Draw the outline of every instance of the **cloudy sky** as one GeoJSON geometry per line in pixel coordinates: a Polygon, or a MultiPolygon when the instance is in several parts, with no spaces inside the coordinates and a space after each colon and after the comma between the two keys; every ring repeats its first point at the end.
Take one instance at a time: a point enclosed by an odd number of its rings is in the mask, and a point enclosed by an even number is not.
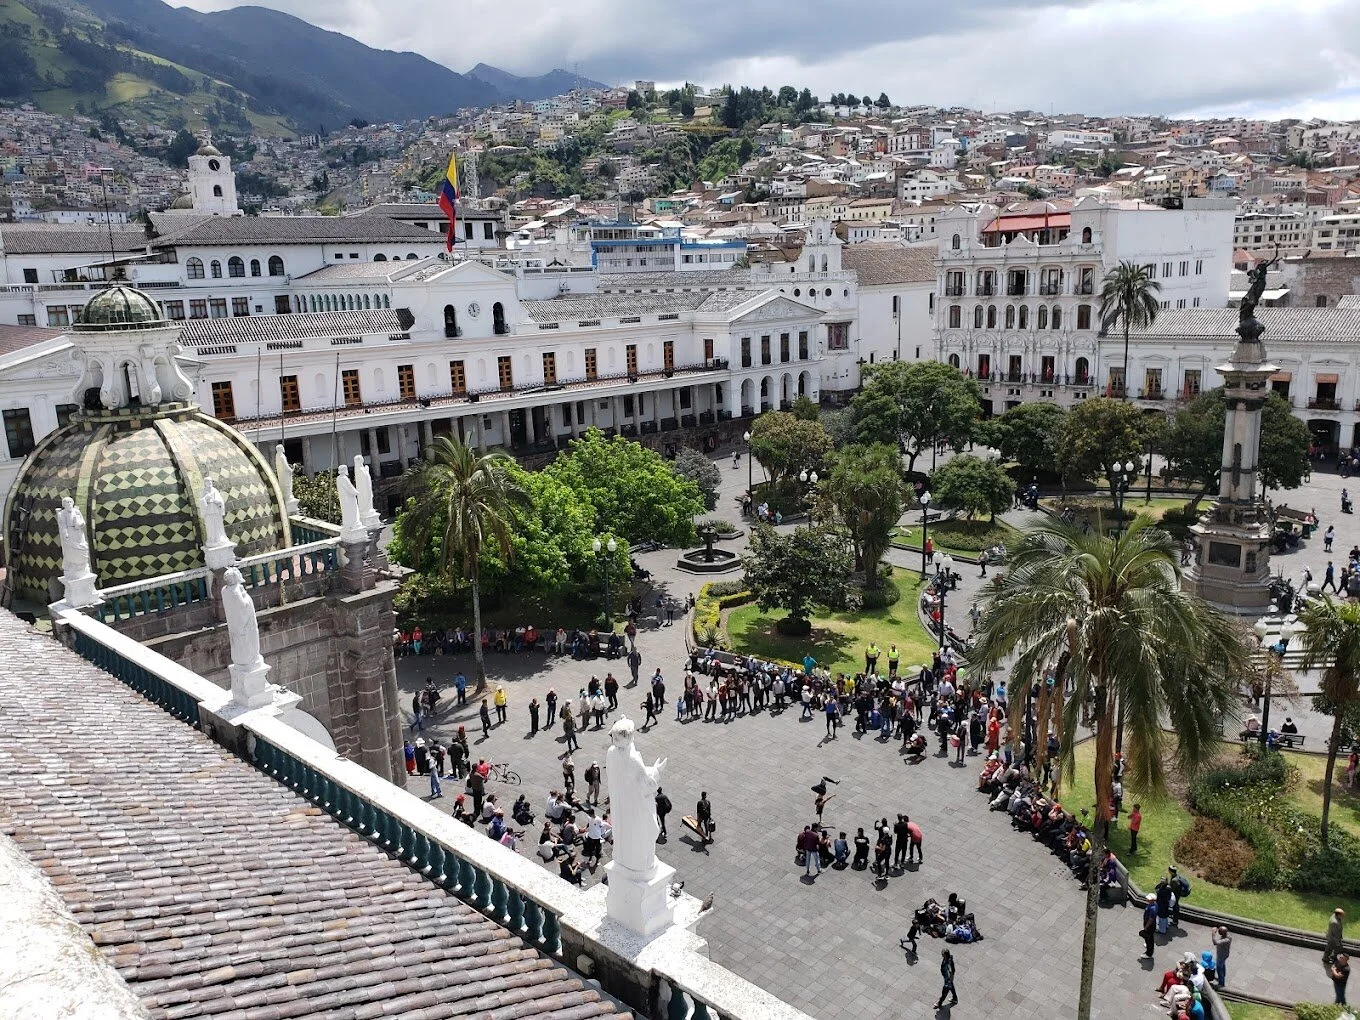
{"type": "MultiPolygon", "coordinates": [[[[861,0],[843,5],[815,0],[606,0],[445,0],[253,0],[384,49],[412,50],[461,72],[482,61],[524,75],[564,67],[611,84],[636,79],[808,87],[823,97],[835,92],[888,93],[895,102],[1104,114],[1145,113],[1360,118],[1360,4],[1353,0],[1023,0],[861,0]]],[[[240,0],[171,0],[204,11],[244,5],[240,0]]]]}

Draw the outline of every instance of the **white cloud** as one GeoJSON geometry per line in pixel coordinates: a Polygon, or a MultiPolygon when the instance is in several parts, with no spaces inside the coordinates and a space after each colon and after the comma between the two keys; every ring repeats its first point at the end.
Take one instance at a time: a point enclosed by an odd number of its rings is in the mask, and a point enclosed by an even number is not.
{"type": "MultiPolygon", "coordinates": [[[[1196,0],[1071,0],[1065,3],[1036,0],[867,0],[841,9],[803,0],[752,0],[735,7],[725,0],[578,0],[570,5],[529,0],[477,0],[437,8],[410,0],[255,0],[382,48],[413,50],[460,71],[482,61],[524,75],[565,67],[612,83],[642,78],[812,88],[815,93],[886,91],[897,102],[1101,113],[1242,113],[1251,115],[1360,117],[1360,5],[1351,0],[1196,0]]],[[[182,0],[200,11],[238,6],[243,0],[182,0]]]]}

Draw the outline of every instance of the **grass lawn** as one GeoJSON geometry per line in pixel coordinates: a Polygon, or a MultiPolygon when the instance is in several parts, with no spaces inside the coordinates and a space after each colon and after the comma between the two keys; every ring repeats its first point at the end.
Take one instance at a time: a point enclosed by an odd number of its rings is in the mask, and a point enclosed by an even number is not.
{"type": "MultiPolygon", "coordinates": [[[[1149,504],[1134,487],[1125,497],[1124,508],[1126,512],[1145,515],[1159,522],[1167,511],[1184,507],[1192,497],[1153,497],[1149,504]]],[[[1050,509],[1057,510],[1064,505],[1074,505],[1077,509],[1079,519],[1084,515],[1092,518],[1097,511],[1113,516],[1114,508],[1112,499],[1109,495],[1082,494],[1064,499],[1057,497],[1044,498],[1040,502],[1050,509]]]]}
{"type": "MultiPolygon", "coordinates": [[[[935,522],[930,525],[928,533],[936,549],[954,554],[961,553],[972,556],[982,549],[1014,542],[1019,536],[1019,531],[1003,521],[971,520],[957,519],[935,522]]],[[[918,525],[910,527],[899,527],[891,543],[897,547],[919,552],[922,544],[922,528],[918,525]]]]}
{"type": "Polygon", "coordinates": [[[1293,1013],[1272,1007],[1249,1003],[1230,1001],[1225,1001],[1225,1005],[1232,1020],[1288,1020],[1293,1017],[1293,1013]]]}
{"type": "MultiPolygon", "coordinates": [[[[899,601],[886,609],[813,616],[811,634],[803,637],[787,637],[776,630],[775,623],[787,615],[783,610],[765,614],[754,604],[734,608],[727,617],[727,631],[734,649],[761,657],[797,663],[810,651],[819,663],[835,672],[853,673],[863,668],[864,649],[871,641],[877,643],[882,651],[879,667],[886,668],[887,649],[895,641],[901,654],[901,669],[928,662],[936,646],[919,621],[916,608],[921,582],[915,573],[899,569],[883,583],[895,585],[900,593],[899,601]]],[[[951,610],[966,622],[966,604],[955,607],[947,604],[946,620],[951,610]]]]}
{"type": "MultiPolygon", "coordinates": [[[[1194,906],[1316,932],[1324,932],[1332,910],[1339,905],[1350,915],[1360,907],[1360,902],[1321,894],[1277,890],[1263,892],[1226,888],[1195,877],[1190,901],[1194,906]]],[[[1126,786],[1124,802],[1126,812],[1137,799],[1142,803],[1143,820],[1137,856],[1128,854],[1128,833],[1122,822],[1111,831],[1110,843],[1140,889],[1147,893],[1174,860],[1172,845],[1192,825],[1193,815],[1174,797],[1154,802],[1150,797],[1140,796],[1126,786]]],[[[1076,749],[1076,783],[1071,787],[1064,783],[1063,804],[1070,810],[1094,806],[1094,740],[1088,740],[1076,749]]],[[[1301,766],[1308,763],[1296,760],[1307,756],[1295,754],[1289,760],[1301,766]]],[[[1223,745],[1235,753],[1237,745],[1223,745]]]]}
{"type": "MultiPolygon", "coordinates": [[[[1322,794],[1326,763],[1325,756],[1296,753],[1286,753],[1287,760],[1299,770],[1299,783],[1293,792],[1292,801],[1300,808],[1320,818],[1322,810],[1322,794]]],[[[1360,838],[1360,796],[1345,787],[1346,754],[1342,754],[1338,759],[1334,775],[1330,819],[1331,824],[1343,829],[1360,838]]]]}

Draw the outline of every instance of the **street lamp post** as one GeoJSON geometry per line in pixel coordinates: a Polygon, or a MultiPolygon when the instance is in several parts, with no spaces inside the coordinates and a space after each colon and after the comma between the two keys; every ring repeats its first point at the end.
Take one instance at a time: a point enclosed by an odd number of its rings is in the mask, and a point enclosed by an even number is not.
{"type": "MultiPolygon", "coordinates": [[[[1272,690],[1272,675],[1269,664],[1265,670],[1263,690],[1262,715],[1259,742],[1262,751],[1266,750],[1269,727],[1270,709],[1272,690]]],[[[1297,623],[1286,617],[1281,624],[1279,635],[1283,651],[1287,650],[1289,642],[1302,629],[1297,623]]],[[[1267,634],[1267,627],[1264,620],[1259,620],[1252,629],[1263,642],[1267,634]]],[[[1273,654],[1267,648],[1266,655],[1273,654]]]]}
{"type": "Polygon", "coordinates": [[[940,557],[938,577],[943,577],[942,581],[937,581],[937,592],[939,599],[940,618],[939,627],[939,644],[942,650],[947,644],[947,631],[945,614],[946,610],[946,596],[952,582],[953,561],[951,556],[946,552],[940,557]]]}
{"type": "Polygon", "coordinates": [[[750,446],[752,437],[749,430],[743,433],[743,440],[747,447],[748,473],[748,487],[747,491],[748,503],[753,504],[753,469],[750,446]]]}
{"type": "MultiPolygon", "coordinates": [[[[612,622],[610,598],[610,560],[606,557],[602,557],[601,563],[605,587],[604,614],[607,627],[612,630],[612,622]]],[[[611,535],[604,544],[598,537],[593,540],[592,545],[593,552],[599,557],[603,549],[610,555],[614,554],[618,547],[616,541],[611,535]]]]}
{"type": "Polygon", "coordinates": [[[922,493],[921,498],[923,532],[922,541],[922,557],[921,578],[925,578],[927,574],[928,515],[928,511],[931,500],[931,493],[927,490],[922,493]]]}
{"type": "Polygon", "coordinates": [[[1117,520],[1116,531],[1116,538],[1122,536],[1124,499],[1133,481],[1136,477],[1137,466],[1131,459],[1121,464],[1115,464],[1113,471],[1113,494],[1117,520]]]}

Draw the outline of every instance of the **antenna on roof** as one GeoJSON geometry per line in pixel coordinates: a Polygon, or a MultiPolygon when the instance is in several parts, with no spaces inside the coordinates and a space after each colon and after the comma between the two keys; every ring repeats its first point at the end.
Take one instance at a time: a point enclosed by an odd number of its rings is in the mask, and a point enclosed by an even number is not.
{"type": "Polygon", "coordinates": [[[107,175],[114,172],[113,168],[107,167],[97,167],[97,172],[100,176],[108,240],[109,244],[110,266],[115,280],[121,278],[121,270],[113,264],[116,262],[115,246],[112,232],[111,213],[107,189],[107,175]]]}

